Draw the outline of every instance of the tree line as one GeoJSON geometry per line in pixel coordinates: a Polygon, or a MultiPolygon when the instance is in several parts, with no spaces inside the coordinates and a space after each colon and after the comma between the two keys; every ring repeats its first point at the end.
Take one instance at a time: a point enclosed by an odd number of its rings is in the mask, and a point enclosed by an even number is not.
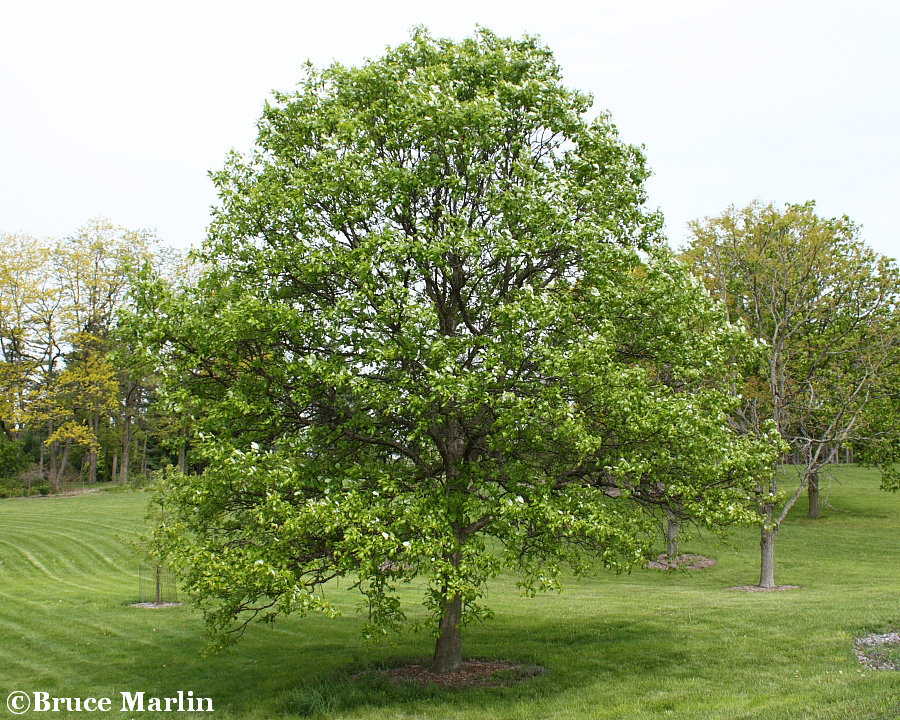
{"type": "Polygon", "coordinates": [[[181,259],[148,232],[125,229],[104,219],[94,219],[66,238],[55,240],[8,233],[0,234],[0,477],[3,494],[59,491],[67,481],[128,481],[136,473],[144,475],[164,458],[177,455],[183,445],[169,417],[154,408],[157,384],[154,374],[137,360],[120,319],[129,306],[131,284],[141,266],[147,263],[164,276],[174,271],[181,259]]]}

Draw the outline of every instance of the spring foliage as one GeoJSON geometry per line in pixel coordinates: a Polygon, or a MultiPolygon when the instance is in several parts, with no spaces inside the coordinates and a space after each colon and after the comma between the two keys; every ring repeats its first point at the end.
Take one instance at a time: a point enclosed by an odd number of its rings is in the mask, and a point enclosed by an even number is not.
{"type": "Polygon", "coordinates": [[[437,622],[460,608],[460,622],[441,623],[441,635],[487,612],[480,602],[486,581],[505,567],[518,571],[524,592],[557,587],[564,566],[584,573],[598,564],[623,571],[642,561],[657,530],[656,506],[678,505],[687,519],[714,526],[747,518],[747,494],[773,457],[764,442],[734,434],[726,421],[736,402],[729,391],[734,359],[756,350],[671,255],[660,236],[661,218],[644,208],[645,159],[639,149],[622,142],[606,114],[589,119],[590,98],[563,86],[551,52],[533,39],[507,40],[484,31],[458,44],[417,31],[410,41],[359,67],[308,68],[295,93],[276,95],[259,122],[258,148],[247,158],[234,154],[215,178],[221,201],[199,261],[203,271],[196,286],[173,290],[149,279],[143,287],[142,341],[159,359],[172,408],[193,415],[205,472],[175,481],[170,499],[175,558],[215,632],[239,631],[251,617],[330,609],[320,587],[334,575],[354,577],[375,633],[406,621],[396,588],[416,577],[425,580],[424,602],[437,622]]]}

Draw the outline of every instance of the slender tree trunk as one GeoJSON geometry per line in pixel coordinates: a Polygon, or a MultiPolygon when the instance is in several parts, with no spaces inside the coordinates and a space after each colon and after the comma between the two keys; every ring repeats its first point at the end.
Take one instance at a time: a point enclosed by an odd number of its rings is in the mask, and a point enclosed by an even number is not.
{"type": "Polygon", "coordinates": [[[67,440],[63,448],[62,455],[60,459],[57,474],[57,481],[56,485],[58,490],[65,475],[68,464],[68,459],[71,447],[71,440],[67,440]]]}
{"type": "Polygon", "coordinates": [[[775,588],[774,571],[774,555],[775,541],[777,534],[777,530],[766,530],[764,527],[761,532],[761,570],[759,587],[770,589],[775,588]]]}
{"type": "Polygon", "coordinates": [[[158,606],[162,603],[161,586],[162,568],[162,564],[156,564],[156,597],[155,602],[158,606]]]}
{"type": "Polygon", "coordinates": [[[128,483],[129,477],[130,452],[131,446],[131,417],[126,408],[124,420],[122,455],[121,465],[119,479],[120,483],[124,485],[128,483]]]}
{"type": "Polygon", "coordinates": [[[115,481],[117,477],[118,463],[118,453],[116,450],[113,457],[110,476],[110,480],[111,482],[115,481]]]}
{"type": "Polygon", "coordinates": [[[178,457],[178,469],[180,473],[184,474],[186,471],[186,441],[183,441],[179,448],[178,457]]]}
{"type": "Polygon", "coordinates": [[[819,478],[817,473],[813,473],[809,475],[807,491],[808,491],[809,507],[808,517],[815,519],[821,518],[820,496],[819,485],[819,478]]]}
{"type": "Polygon", "coordinates": [[[142,475],[146,477],[148,465],[147,464],[147,437],[146,430],[143,441],[143,445],[142,460],[141,469],[142,475]]]}
{"type": "Polygon", "coordinates": [[[675,558],[678,554],[678,544],[679,526],[675,515],[672,511],[667,509],[667,525],[666,530],[667,552],[667,556],[670,560],[675,558]]]}
{"type": "MultiPolygon", "coordinates": [[[[49,470],[48,474],[49,480],[55,492],[59,491],[57,471],[57,462],[58,442],[55,441],[50,443],[49,464],[49,470]]],[[[48,421],[47,426],[47,437],[49,438],[53,433],[53,426],[52,421],[48,421]]]]}
{"type": "MultiPolygon", "coordinates": [[[[89,453],[88,460],[88,483],[92,484],[96,483],[97,477],[98,454],[92,445],[89,453]]],[[[91,417],[89,421],[95,437],[96,439],[99,428],[99,416],[91,417]]]]}

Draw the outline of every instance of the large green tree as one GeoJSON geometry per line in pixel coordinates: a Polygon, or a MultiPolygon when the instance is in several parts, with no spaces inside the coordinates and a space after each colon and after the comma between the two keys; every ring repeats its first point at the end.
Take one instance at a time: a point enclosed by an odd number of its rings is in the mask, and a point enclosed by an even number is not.
{"type": "Polygon", "coordinates": [[[161,282],[144,284],[142,342],[159,354],[172,408],[193,417],[205,471],[176,482],[170,499],[174,557],[214,630],[239,633],[252,617],[328,608],[321,585],[334,575],[354,575],[375,629],[404,621],[396,586],[421,576],[436,631],[435,670],[451,671],[461,663],[461,626],[480,615],[485,582],[503,567],[518,568],[525,591],[555,587],[562,567],[626,569],[643,560],[656,536],[659,507],[677,507],[680,515],[712,526],[744,518],[747,492],[772,459],[770,447],[729,430],[731,358],[747,351],[746,340],[672,257],[660,235],[661,217],[644,209],[646,168],[641,150],[622,142],[606,114],[588,120],[590,98],[563,86],[551,52],[534,39],[508,40],[484,31],[458,44],[417,31],[410,41],[359,67],[309,68],[293,94],[276,95],[260,120],[257,150],[248,157],[234,155],[215,177],[221,201],[199,260],[203,267],[197,286],[169,292],[161,282]]]}
{"type": "Polygon", "coordinates": [[[737,421],[743,433],[760,434],[772,421],[798,461],[800,476],[797,490],[784,497],[779,493],[777,468],[757,489],[762,522],[760,587],[774,588],[774,546],[783,522],[803,492],[808,491],[811,518],[820,516],[819,475],[830,460],[832,450],[847,444],[882,450],[873,457],[888,460],[900,432],[891,415],[891,397],[896,398],[896,365],[900,348],[900,273],[895,262],[874,252],[861,240],[858,227],[847,218],[819,217],[813,203],[781,207],[757,202],[693,224],[693,239],[684,257],[725,309],[730,321],[744,324],[765,349],[764,361],[749,375],[737,421]]]}

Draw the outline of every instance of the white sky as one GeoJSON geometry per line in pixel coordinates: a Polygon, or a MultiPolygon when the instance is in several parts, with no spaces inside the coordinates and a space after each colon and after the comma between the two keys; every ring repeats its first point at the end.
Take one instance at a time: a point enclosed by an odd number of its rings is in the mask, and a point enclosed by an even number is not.
{"type": "Polygon", "coordinates": [[[201,242],[215,196],[206,171],[220,168],[228,149],[249,150],[255,136],[255,122],[271,89],[290,90],[303,61],[357,63],[407,39],[411,26],[424,23],[436,36],[466,37],[478,23],[504,35],[539,34],[554,51],[569,85],[594,94],[597,107],[609,109],[625,140],[644,145],[654,176],[649,184],[651,205],[662,208],[673,244],[684,242],[686,222],[758,198],[779,203],[817,200],[820,214],[847,214],[863,226],[863,235],[877,251],[900,257],[900,236],[895,219],[900,188],[900,4],[889,0],[822,1],[606,0],[405,2],[193,1],[0,0],[0,230],[63,237],[97,214],[132,228],[155,228],[163,240],[181,247],[201,242]]]}

